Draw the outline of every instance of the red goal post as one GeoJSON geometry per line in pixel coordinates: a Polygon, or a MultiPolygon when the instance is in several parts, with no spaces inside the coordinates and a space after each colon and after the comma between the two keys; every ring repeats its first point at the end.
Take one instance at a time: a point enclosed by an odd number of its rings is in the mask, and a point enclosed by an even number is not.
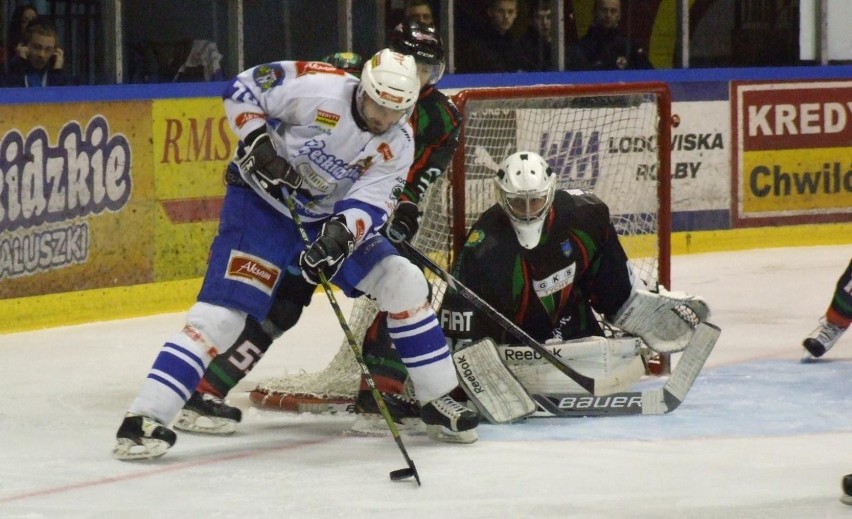
{"type": "MultiPolygon", "coordinates": [[[[545,158],[557,174],[559,188],[589,190],[606,202],[635,274],[648,286],[670,286],[670,257],[671,99],[667,84],[659,82],[592,85],[553,85],[465,89],[452,96],[463,117],[460,143],[449,170],[429,190],[421,203],[423,218],[412,245],[449,270],[473,221],[497,200],[492,178],[501,159],[518,150],[534,151],[545,158]]],[[[361,375],[345,340],[330,364],[320,372],[290,374],[261,381],[250,397],[257,407],[299,412],[334,412],[352,409],[361,375]]],[[[349,323],[359,343],[375,315],[375,306],[365,297],[355,302],[349,323]]],[[[437,311],[446,287],[441,279],[426,273],[432,289],[432,305],[437,311]]]]}

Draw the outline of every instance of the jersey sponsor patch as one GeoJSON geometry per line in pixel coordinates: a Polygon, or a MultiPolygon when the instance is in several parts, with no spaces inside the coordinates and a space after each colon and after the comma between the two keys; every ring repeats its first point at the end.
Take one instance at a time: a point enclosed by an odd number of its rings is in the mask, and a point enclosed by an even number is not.
{"type": "Polygon", "coordinates": [[[297,76],[302,76],[308,74],[315,74],[320,73],[324,74],[345,75],[344,71],[324,62],[304,61],[297,61],[296,64],[297,76]]]}
{"type": "Polygon", "coordinates": [[[268,295],[272,295],[274,287],[280,275],[280,270],[275,266],[256,256],[237,250],[231,250],[227,268],[225,274],[225,278],[231,280],[248,284],[260,290],[268,295]]]}
{"type": "Polygon", "coordinates": [[[250,121],[257,119],[265,119],[264,115],[260,113],[248,112],[244,112],[237,115],[234,121],[237,127],[241,128],[250,121]]]}
{"type": "Polygon", "coordinates": [[[377,148],[377,150],[382,156],[385,161],[390,161],[394,156],[391,149],[390,145],[384,142],[382,142],[377,148]]]}
{"type": "Polygon", "coordinates": [[[564,240],[560,245],[560,247],[565,257],[570,257],[571,254],[573,250],[570,240],[564,240]]]}
{"type": "Polygon", "coordinates": [[[469,311],[463,312],[453,311],[445,309],[441,309],[440,321],[441,327],[445,330],[452,332],[469,332],[471,328],[471,321],[474,313],[469,311]]]}
{"type": "Polygon", "coordinates": [[[330,112],[319,109],[318,108],[316,117],[315,122],[326,126],[335,127],[340,119],[340,115],[330,112]]]}
{"type": "Polygon", "coordinates": [[[576,271],[576,263],[573,262],[565,268],[551,274],[545,278],[540,280],[534,280],[534,288],[537,295],[541,298],[561,290],[567,286],[573,283],[576,271]]]}
{"type": "Polygon", "coordinates": [[[257,86],[264,92],[276,86],[280,85],[284,77],[284,72],[282,67],[276,63],[258,65],[253,72],[253,78],[257,86]]]}

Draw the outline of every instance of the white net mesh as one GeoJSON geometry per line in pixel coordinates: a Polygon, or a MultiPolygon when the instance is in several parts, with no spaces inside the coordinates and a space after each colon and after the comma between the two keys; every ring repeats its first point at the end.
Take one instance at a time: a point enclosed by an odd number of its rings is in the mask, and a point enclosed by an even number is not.
{"type": "MultiPolygon", "coordinates": [[[[658,230],[668,211],[661,212],[656,173],[660,167],[657,146],[660,123],[658,90],[644,91],[638,85],[635,91],[627,93],[574,93],[569,89],[544,93],[535,87],[500,89],[499,97],[477,98],[477,92],[464,92],[464,102],[460,106],[463,116],[463,140],[452,169],[431,187],[421,206],[424,220],[412,244],[446,269],[452,264],[454,243],[459,245],[464,236],[453,236],[453,214],[464,214],[465,232],[481,213],[497,201],[492,178],[500,161],[515,151],[527,150],[536,152],[545,158],[557,174],[559,189],[578,188],[593,192],[608,204],[614,223],[637,277],[653,288],[659,281],[660,265],[668,261],[667,253],[661,253],[658,230]],[[453,189],[463,188],[463,201],[453,189]]],[[[297,400],[302,397],[314,399],[354,399],[359,386],[360,372],[348,344],[344,343],[325,370],[267,379],[255,391],[267,395],[287,395],[297,400]]],[[[376,308],[368,298],[362,298],[355,303],[349,323],[359,343],[376,314],[376,308]]],[[[433,308],[439,308],[445,287],[443,281],[426,272],[432,290],[433,308]]]]}

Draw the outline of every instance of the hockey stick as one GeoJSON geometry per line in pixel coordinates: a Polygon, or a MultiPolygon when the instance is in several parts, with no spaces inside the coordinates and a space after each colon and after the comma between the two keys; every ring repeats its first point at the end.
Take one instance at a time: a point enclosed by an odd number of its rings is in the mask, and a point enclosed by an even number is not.
{"type": "Polygon", "coordinates": [[[674,410],[682,403],[710,354],[721,332],[717,326],[706,322],[697,324],[693,335],[664,386],[643,391],[625,392],[602,396],[570,394],[532,395],[540,408],[551,415],[561,417],[646,415],[666,414],[674,410]]]}
{"type": "Polygon", "coordinates": [[[596,387],[595,380],[578,372],[564,363],[548,349],[541,344],[510,320],[495,309],[491,305],[428,257],[407,242],[403,242],[399,245],[405,253],[406,257],[421,267],[429,270],[444,280],[447,284],[480,310],[486,314],[504,329],[542,356],[546,360],[588,392],[594,395],[596,387]]]}
{"type": "MultiPolygon", "coordinates": [[[[394,481],[402,480],[414,477],[419,487],[421,484],[419,475],[413,461],[408,454],[398,429],[383,399],[376,386],[373,378],[358,348],[357,341],[349,326],[332,290],[330,284],[323,271],[319,269],[318,276],[325,293],[332,307],[362,374],[394,439],[406,462],[408,467],[390,472],[390,479],[394,481]]],[[[306,248],[310,247],[311,243],[292,197],[285,197],[284,201],[289,211],[301,238],[306,248]]]]}

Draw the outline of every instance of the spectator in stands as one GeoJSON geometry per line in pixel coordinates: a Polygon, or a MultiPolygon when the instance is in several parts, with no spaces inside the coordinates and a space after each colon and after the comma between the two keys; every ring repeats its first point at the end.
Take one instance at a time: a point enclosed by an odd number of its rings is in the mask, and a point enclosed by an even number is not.
{"type": "Polygon", "coordinates": [[[409,0],[405,2],[404,15],[404,19],[408,19],[412,18],[421,23],[428,26],[435,26],[435,18],[433,15],[431,4],[429,0],[409,0]]]}
{"type": "Polygon", "coordinates": [[[552,0],[534,0],[531,5],[530,10],[529,24],[527,29],[520,39],[518,46],[521,50],[521,69],[528,71],[547,71],[556,69],[552,60],[552,0]]]}
{"type": "Polygon", "coordinates": [[[55,29],[50,23],[43,19],[39,19],[29,24],[25,32],[25,40],[27,49],[25,58],[17,55],[10,60],[8,72],[3,79],[3,87],[30,87],[63,86],[69,83],[64,68],[64,54],[62,50],[57,44],[57,34],[55,29]]]}
{"type": "Polygon", "coordinates": [[[622,10],[620,0],[594,0],[594,20],[585,36],[569,49],[566,66],[567,70],[608,70],[649,69],[653,68],[648,58],[647,49],[622,35],[619,28],[622,10]]]}
{"type": "Polygon", "coordinates": [[[488,0],[485,12],[485,23],[480,27],[474,30],[469,39],[458,45],[456,72],[463,73],[492,72],[513,72],[521,70],[521,51],[518,40],[513,34],[512,29],[518,14],[518,0],[488,0]]]}
{"type": "Polygon", "coordinates": [[[39,16],[37,11],[31,3],[18,5],[15,9],[11,18],[7,34],[6,47],[6,57],[9,61],[16,55],[26,59],[27,48],[24,36],[26,28],[29,24],[39,16]]]}

